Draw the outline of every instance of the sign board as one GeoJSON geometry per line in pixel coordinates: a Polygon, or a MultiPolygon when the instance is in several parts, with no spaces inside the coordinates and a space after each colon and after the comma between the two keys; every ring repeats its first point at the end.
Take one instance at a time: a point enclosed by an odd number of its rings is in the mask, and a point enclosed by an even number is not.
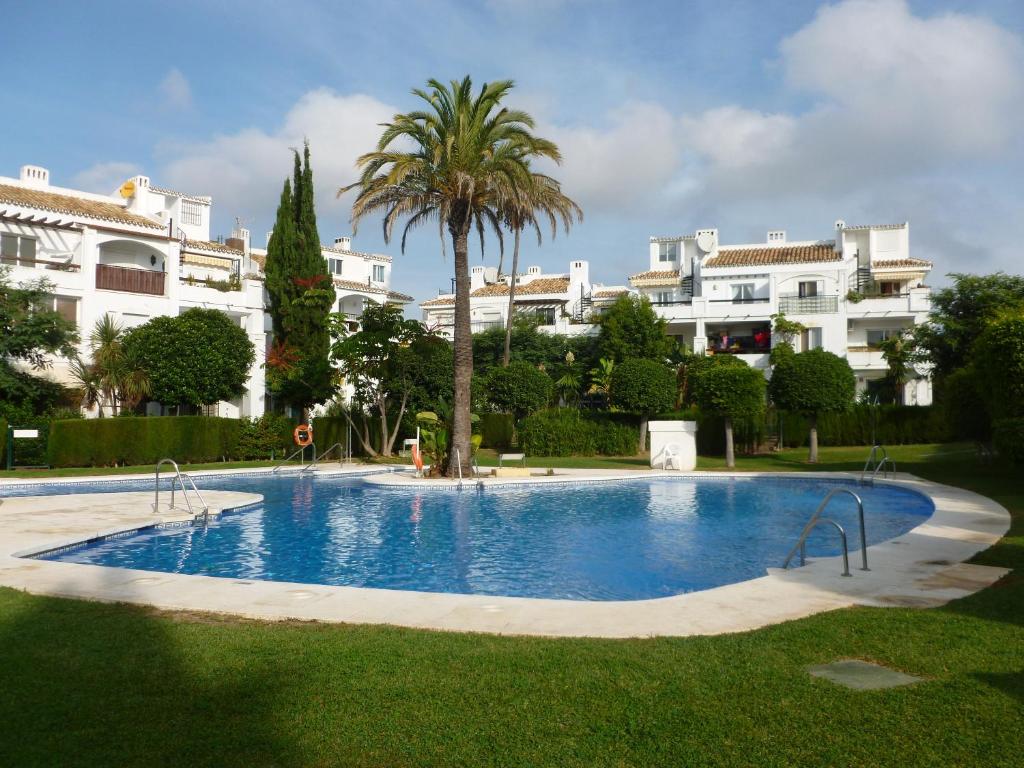
{"type": "Polygon", "coordinates": [[[12,429],[12,436],[15,438],[39,438],[39,433],[38,429],[12,429]]]}

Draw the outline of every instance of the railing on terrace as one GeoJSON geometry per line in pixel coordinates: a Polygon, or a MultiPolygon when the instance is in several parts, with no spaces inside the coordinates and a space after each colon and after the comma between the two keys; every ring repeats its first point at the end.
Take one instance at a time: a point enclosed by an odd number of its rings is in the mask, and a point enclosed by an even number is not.
{"type": "Polygon", "coordinates": [[[653,300],[649,303],[653,306],[669,306],[692,305],[692,296],[681,299],[662,301],[653,300]]]}
{"type": "Polygon", "coordinates": [[[709,299],[709,302],[714,303],[748,304],[767,303],[770,301],[770,297],[763,297],[759,298],[738,298],[716,299],[709,299]]]}
{"type": "Polygon", "coordinates": [[[96,264],[96,289],[102,289],[156,295],[163,295],[165,288],[165,273],[160,271],[138,269],[102,264],[96,264]]]}
{"type": "Polygon", "coordinates": [[[41,264],[43,269],[52,270],[74,272],[80,271],[80,265],[75,263],[58,261],[44,260],[11,256],[0,257],[0,265],[35,267],[41,264]]]}
{"type": "Polygon", "coordinates": [[[782,295],[779,298],[779,311],[783,313],[809,314],[820,313],[838,313],[838,295],[803,296],[782,295]]]}

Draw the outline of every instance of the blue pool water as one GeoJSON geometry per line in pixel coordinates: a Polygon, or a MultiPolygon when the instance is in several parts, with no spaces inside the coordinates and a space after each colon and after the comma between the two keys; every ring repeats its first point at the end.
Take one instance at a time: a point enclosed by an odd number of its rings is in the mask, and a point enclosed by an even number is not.
{"type": "MultiPolygon", "coordinates": [[[[827,480],[772,478],[652,478],[620,482],[423,492],[367,486],[360,478],[224,476],[196,478],[200,487],[262,493],[266,499],[260,507],[225,515],[206,526],[153,529],[44,556],[51,560],[210,576],[438,592],[596,600],[631,600],[666,596],[743,581],[764,575],[766,567],[779,566],[815,507],[836,482],[827,480]]],[[[922,523],[933,511],[931,500],[902,488],[853,488],[864,499],[869,544],[891,539],[922,523]]],[[[851,553],[859,546],[854,502],[845,496],[835,500],[829,511],[848,531],[851,553]]],[[[91,484],[88,488],[66,486],[20,491],[32,494],[138,490],[151,484],[91,484]]],[[[810,556],[839,554],[836,532],[821,527],[809,540],[810,556]]]]}

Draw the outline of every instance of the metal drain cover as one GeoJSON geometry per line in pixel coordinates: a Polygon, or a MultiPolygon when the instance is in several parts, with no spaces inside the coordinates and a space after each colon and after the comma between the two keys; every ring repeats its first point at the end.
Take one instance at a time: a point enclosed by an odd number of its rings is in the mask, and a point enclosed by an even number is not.
{"type": "Polygon", "coordinates": [[[854,659],[845,659],[822,665],[808,667],[808,671],[812,676],[820,677],[854,690],[872,690],[892,688],[921,682],[924,678],[912,676],[877,664],[854,659]]]}

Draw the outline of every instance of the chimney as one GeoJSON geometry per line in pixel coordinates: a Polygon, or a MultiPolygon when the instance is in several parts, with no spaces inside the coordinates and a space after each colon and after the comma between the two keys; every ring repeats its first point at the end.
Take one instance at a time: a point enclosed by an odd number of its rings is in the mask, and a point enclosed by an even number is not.
{"type": "Polygon", "coordinates": [[[27,186],[38,189],[44,189],[49,187],[49,171],[42,167],[30,165],[23,165],[20,170],[20,181],[27,186]]]}
{"type": "Polygon", "coordinates": [[[266,239],[267,247],[269,247],[269,242],[273,234],[273,230],[269,230],[266,235],[266,239]]]}
{"type": "Polygon", "coordinates": [[[471,269],[471,281],[470,288],[471,292],[483,287],[486,285],[485,278],[485,268],[482,266],[473,266],[471,269]]]}
{"type": "Polygon", "coordinates": [[[527,275],[533,277],[539,276],[541,273],[541,266],[529,266],[527,270],[527,275]]]}
{"type": "Polygon", "coordinates": [[[241,244],[233,246],[246,253],[248,253],[250,249],[251,243],[250,231],[247,229],[236,224],[229,241],[239,241],[241,244]]]}
{"type": "Polygon", "coordinates": [[[766,242],[769,244],[780,244],[786,242],[786,232],[783,230],[769,230],[767,234],[767,238],[766,242]]]}
{"type": "Polygon", "coordinates": [[[334,239],[334,247],[343,250],[351,250],[351,236],[339,236],[334,239]]]}

